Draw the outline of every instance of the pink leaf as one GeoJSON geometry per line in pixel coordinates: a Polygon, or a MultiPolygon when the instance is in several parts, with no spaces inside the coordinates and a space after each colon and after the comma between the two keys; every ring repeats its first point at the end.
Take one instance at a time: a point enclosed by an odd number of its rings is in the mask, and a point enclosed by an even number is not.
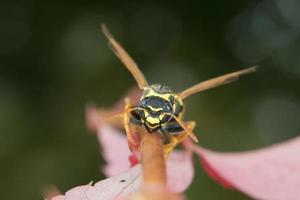
{"type": "Polygon", "coordinates": [[[98,112],[96,107],[94,105],[90,104],[86,105],[85,111],[86,119],[86,125],[89,130],[96,131],[99,126],[101,122],[101,120],[98,112]]]}
{"type": "Polygon", "coordinates": [[[167,181],[169,190],[176,193],[181,193],[185,191],[191,184],[193,180],[194,174],[194,170],[191,152],[187,152],[181,151],[177,150],[179,151],[173,151],[170,155],[167,161],[167,181]]]}
{"type": "Polygon", "coordinates": [[[275,200],[292,200],[299,199],[300,195],[300,137],[299,137],[292,140],[263,149],[238,153],[221,153],[215,152],[199,147],[195,148],[196,153],[200,156],[202,160],[207,166],[205,167],[209,174],[215,179],[223,184],[226,183],[256,199],[275,200]]]}
{"type": "MultiPolygon", "coordinates": [[[[97,136],[100,143],[102,147],[102,153],[107,163],[104,168],[104,172],[109,178],[125,171],[131,167],[131,161],[137,162],[137,158],[134,157],[129,150],[126,139],[125,135],[121,132],[103,123],[98,129],[97,136]]],[[[175,151],[170,154],[170,155],[167,161],[167,169],[168,181],[169,189],[174,192],[182,192],[187,189],[192,182],[194,175],[194,171],[191,152],[175,151]]]]}
{"type": "Polygon", "coordinates": [[[98,140],[102,147],[102,151],[101,152],[103,156],[107,163],[103,170],[106,176],[111,177],[116,175],[129,169],[131,165],[129,161],[129,157],[131,156],[131,153],[128,147],[126,137],[120,132],[104,123],[98,127],[97,135],[98,139],[98,140]]]}
{"type": "MultiPolygon", "coordinates": [[[[100,200],[113,200],[121,198],[125,198],[137,193],[141,190],[142,178],[141,165],[137,163],[137,165],[122,173],[114,177],[105,179],[97,183],[93,186],[90,184],[76,187],[66,192],[65,195],[60,195],[52,198],[51,200],[100,200]]],[[[194,174],[191,158],[191,154],[186,152],[182,152],[178,151],[171,155],[167,164],[168,168],[168,184],[171,192],[181,192],[185,190],[191,183],[194,174]]]]}
{"type": "Polygon", "coordinates": [[[60,199],[69,200],[112,200],[128,197],[133,194],[137,193],[141,188],[141,165],[136,165],[136,166],[127,171],[116,176],[111,178],[105,179],[97,183],[93,186],[90,184],[76,187],[66,192],[64,196],[60,195],[53,198],[50,200],[62,200],[60,199]]]}

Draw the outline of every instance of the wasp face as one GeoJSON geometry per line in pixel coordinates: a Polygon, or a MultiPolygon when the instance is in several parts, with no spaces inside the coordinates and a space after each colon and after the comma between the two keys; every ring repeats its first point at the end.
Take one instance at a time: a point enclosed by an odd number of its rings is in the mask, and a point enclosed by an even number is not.
{"type": "Polygon", "coordinates": [[[139,123],[138,124],[142,125],[146,128],[148,132],[153,132],[166,125],[172,119],[172,115],[178,116],[182,111],[182,103],[179,102],[176,97],[176,94],[171,91],[167,86],[156,84],[150,86],[145,88],[139,104],[134,111],[131,112],[132,120],[139,123]]]}
{"type": "Polygon", "coordinates": [[[143,114],[141,117],[141,119],[144,124],[144,125],[149,132],[152,132],[156,130],[161,126],[168,122],[171,118],[170,114],[172,113],[172,108],[171,103],[159,97],[155,96],[150,96],[152,97],[147,97],[141,100],[140,105],[141,108],[143,108],[143,114]]]}
{"type": "Polygon", "coordinates": [[[159,97],[155,96],[150,96],[152,97],[146,97],[141,100],[137,110],[133,114],[132,112],[133,117],[138,118],[142,123],[144,125],[148,132],[153,132],[155,131],[170,120],[171,118],[170,114],[172,114],[172,108],[171,103],[159,97]]]}

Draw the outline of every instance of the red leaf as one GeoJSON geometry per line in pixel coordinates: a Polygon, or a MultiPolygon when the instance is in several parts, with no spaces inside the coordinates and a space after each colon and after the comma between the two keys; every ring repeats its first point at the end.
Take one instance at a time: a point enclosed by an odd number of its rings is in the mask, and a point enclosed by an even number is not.
{"type": "Polygon", "coordinates": [[[131,166],[132,167],[139,163],[139,161],[137,157],[133,154],[129,156],[129,159],[131,166]]]}
{"type": "Polygon", "coordinates": [[[221,153],[215,152],[199,147],[195,147],[196,152],[204,162],[204,169],[216,180],[222,184],[222,185],[231,186],[243,192],[256,199],[277,200],[292,200],[299,199],[300,195],[300,137],[299,137],[292,140],[263,149],[238,153],[221,153]]]}

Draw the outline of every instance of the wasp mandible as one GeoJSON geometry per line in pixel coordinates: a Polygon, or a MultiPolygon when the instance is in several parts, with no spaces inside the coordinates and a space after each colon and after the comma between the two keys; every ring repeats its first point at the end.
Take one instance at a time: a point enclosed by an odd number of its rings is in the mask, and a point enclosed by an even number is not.
{"type": "Polygon", "coordinates": [[[167,86],[160,84],[155,84],[149,85],[147,81],[135,62],[118,42],[117,42],[104,24],[102,24],[102,30],[109,42],[109,44],[115,54],[121,61],[129,71],[137,82],[138,86],[143,92],[138,105],[133,105],[128,98],[125,101],[125,109],[122,113],[124,122],[124,127],[129,141],[134,143],[133,137],[129,127],[131,123],[139,125],[144,127],[148,133],[159,133],[167,137],[169,141],[164,147],[166,153],[171,150],[187,136],[189,136],[196,142],[198,142],[197,136],[192,132],[196,124],[194,121],[185,122],[183,119],[184,109],[184,104],[183,100],[193,94],[236,81],[239,77],[241,75],[255,72],[257,67],[251,67],[201,82],[181,92],[176,93],[167,86]]]}

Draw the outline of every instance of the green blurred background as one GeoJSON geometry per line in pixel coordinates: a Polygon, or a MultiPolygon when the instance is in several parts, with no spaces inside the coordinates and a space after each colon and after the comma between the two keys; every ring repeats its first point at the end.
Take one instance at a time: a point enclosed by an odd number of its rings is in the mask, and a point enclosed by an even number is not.
{"type": "MultiPolygon", "coordinates": [[[[1,0],[0,5],[0,186],[0,199],[16,199],[29,200],[42,199],[42,192],[47,184],[56,185],[61,191],[104,178],[99,168],[105,163],[100,155],[95,135],[89,134],[85,126],[84,107],[88,101],[93,101],[99,106],[111,106],[123,95],[125,91],[136,84],[133,79],[107,46],[106,41],[100,30],[100,24],[105,22],[115,36],[135,59],[150,82],[169,84],[176,92],[203,80],[257,64],[260,66],[258,73],[245,76],[238,82],[196,95],[187,100],[187,119],[195,119],[198,123],[196,132],[203,146],[220,151],[238,151],[259,148],[297,136],[300,132],[300,36],[300,1],[294,0],[252,1],[248,0],[194,1],[187,2],[181,1],[148,2],[138,1],[97,1],[93,0],[79,1],[27,1],[1,0]]],[[[188,199],[222,200],[229,199],[250,199],[235,191],[226,190],[211,180],[203,171],[195,158],[196,177],[193,184],[186,192],[188,199]]]]}

